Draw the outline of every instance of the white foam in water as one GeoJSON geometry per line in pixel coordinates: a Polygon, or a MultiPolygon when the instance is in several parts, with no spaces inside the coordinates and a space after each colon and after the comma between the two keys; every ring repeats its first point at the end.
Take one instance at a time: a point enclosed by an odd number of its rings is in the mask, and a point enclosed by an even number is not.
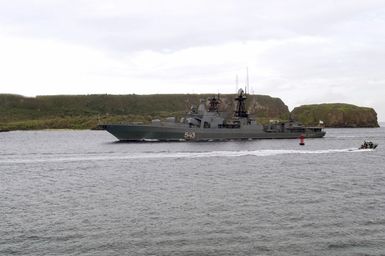
{"type": "Polygon", "coordinates": [[[372,149],[367,149],[361,150],[354,148],[348,148],[346,149],[336,149],[314,150],[266,150],[244,151],[219,151],[197,152],[174,152],[142,153],[118,155],[114,154],[104,155],[75,155],[64,157],[32,158],[0,159],[0,163],[28,163],[51,162],[66,162],[89,161],[104,161],[113,160],[136,159],[148,159],[171,158],[198,158],[221,157],[231,157],[254,156],[260,157],[287,154],[323,154],[336,153],[359,152],[363,152],[372,151],[372,149]]]}
{"type": "MultiPolygon", "coordinates": [[[[252,156],[270,156],[286,154],[325,154],[329,153],[348,152],[361,152],[364,150],[360,150],[353,148],[349,148],[347,149],[337,149],[315,150],[312,151],[308,150],[267,150],[245,151],[221,151],[199,152],[175,153],[165,154],[160,157],[180,158],[184,158],[189,157],[189,158],[212,157],[229,157],[252,156]]],[[[371,151],[370,149],[364,151],[371,151]]]]}

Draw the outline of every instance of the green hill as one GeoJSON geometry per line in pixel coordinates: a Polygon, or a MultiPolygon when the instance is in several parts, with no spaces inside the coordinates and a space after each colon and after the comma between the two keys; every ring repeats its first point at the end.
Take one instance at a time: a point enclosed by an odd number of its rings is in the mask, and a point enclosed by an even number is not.
{"type": "MultiPolygon", "coordinates": [[[[93,129],[100,123],[119,122],[149,122],[153,119],[160,119],[172,116],[179,118],[185,115],[192,105],[197,105],[202,98],[213,96],[212,94],[167,94],[145,95],[64,95],[29,97],[7,94],[0,94],[0,130],[58,129],[93,129]]],[[[306,105],[295,108],[292,112],[292,118],[308,125],[317,125],[320,120],[324,121],[325,127],[378,127],[377,114],[372,108],[360,107],[348,104],[335,103],[331,104],[306,105]]],[[[267,123],[269,119],[276,119],[287,120],[290,114],[287,107],[281,99],[263,95],[248,95],[248,110],[252,118],[256,118],[259,123],[267,123]]],[[[221,110],[232,113],[234,109],[234,95],[221,95],[221,110]]]]}
{"type": "MultiPolygon", "coordinates": [[[[52,129],[86,129],[95,128],[98,123],[115,122],[147,122],[157,118],[161,119],[170,116],[182,117],[190,108],[192,104],[198,105],[200,99],[212,96],[211,94],[167,94],[145,95],[64,95],[48,96],[26,97],[18,95],[4,94],[0,94],[0,130],[52,129]]],[[[270,119],[287,119],[289,115],[288,107],[278,98],[262,95],[249,95],[248,108],[251,116],[256,117],[262,123],[270,119]]],[[[221,95],[222,105],[222,109],[231,113],[234,108],[234,99],[235,95],[221,95]]]]}
{"type": "Polygon", "coordinates": [[[337,103],[332,103],[330,104],[323,104],[305,105],[298,107],[294,108],[292,112],[292,118],[301,122],[307,125],[318,125],[320,119],[323,121],[326,127],[379,127],[377,120],[377,114],[374,109],[366,107],[361,107],[349,104],[337,103]]]}

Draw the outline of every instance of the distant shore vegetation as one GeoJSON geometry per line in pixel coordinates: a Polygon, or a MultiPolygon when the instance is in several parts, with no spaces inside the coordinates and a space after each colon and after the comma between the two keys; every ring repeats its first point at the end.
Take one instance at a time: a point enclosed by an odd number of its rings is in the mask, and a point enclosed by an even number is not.
{"type": "MultiPolygon", "coordinates": [[[[124,95],[63,95],[28,97],[10,94],[0,94],[0,131],[15,130],[66,129],[97,129],[99,124],[110,123],[124,123],[135,122],[148,123],[155,119],[162,119],[173,116],[178,120],[186,114],[192,105],[198,105],[201,99],[215,96],[211,94],[186,94],[124,95]]],[[[325,104],[300,106],[290,113],[287,107],[281,99],[263,95],[248,95],[248,108],[251,117],[255,118],[258,122],[264,124],[273,119],[288,120],[291,116],[308,125],[317,125],[320,119],[325,122],[325,126],[334,127],[378,127],[376,112],[370,108],[363,108],[347,104],[325,104]]],[[[234,110],[234,95],[230,94],[220,95],[222,103],[220,108],[231,115],[234,110]]]]}

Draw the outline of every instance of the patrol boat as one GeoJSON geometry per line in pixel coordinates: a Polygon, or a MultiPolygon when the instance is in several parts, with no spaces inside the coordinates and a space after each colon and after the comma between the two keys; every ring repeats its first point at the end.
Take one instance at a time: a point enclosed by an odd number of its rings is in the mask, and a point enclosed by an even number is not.
{"type": "Polygon", "coordinates": [[[204,100],[202,99],[198,108],[192,107],[188,114],[178,122],[174,117],[168,118],[164,121],[157,120],[153,120],[151,124],[130,123],[126,124],[108,124],[100,125],[101,128],[106,130],[121,141],[211,141],[234,140],[263,139],[297,139],[302,135],[306,138],[319,138],[324,137],[325,133],[321,127],[306,127],[292,120],[285,122],[274,121],[266,125],[257,124],[255,120],[251,119],[246,109],[246,101],[247,97],[243,89],[239,89],[238,93],[235,99],[236,103],[236,108],[232,118],[227,118],[228,113],[219,111],[218,108],[221,102],[219,97],[212,97],[208,99],[209,103],[207,108],[204,100]]]}
{"type": "Polygon", "coordinates": [[[359,149],[377,149],[375,148],[379,145],[370,141],[364,141],[364,142],[360,147],[359,149]]]}

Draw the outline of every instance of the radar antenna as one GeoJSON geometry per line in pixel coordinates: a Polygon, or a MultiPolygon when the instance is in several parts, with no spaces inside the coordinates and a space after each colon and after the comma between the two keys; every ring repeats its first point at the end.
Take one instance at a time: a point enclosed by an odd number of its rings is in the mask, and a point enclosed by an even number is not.
{"type": "Polygon", "coordinates": [[[235,117],[242,118],[248,118],[248,114],[246,110],[246,106],[245,102],[247,98],[245,93],[241,87],[238,91],[238,94],[236,98],[235,97],[235,101],[237,101],[236,108],[234,115],[235,117]]]}
{"type": "Polygon", "coordinates": [[[221,101],[218,93],[218,97],[213,96],[213,97],[208,98],[209,102],[208,112],[218,112],[218,106],[220,105],[221,101]]]}

